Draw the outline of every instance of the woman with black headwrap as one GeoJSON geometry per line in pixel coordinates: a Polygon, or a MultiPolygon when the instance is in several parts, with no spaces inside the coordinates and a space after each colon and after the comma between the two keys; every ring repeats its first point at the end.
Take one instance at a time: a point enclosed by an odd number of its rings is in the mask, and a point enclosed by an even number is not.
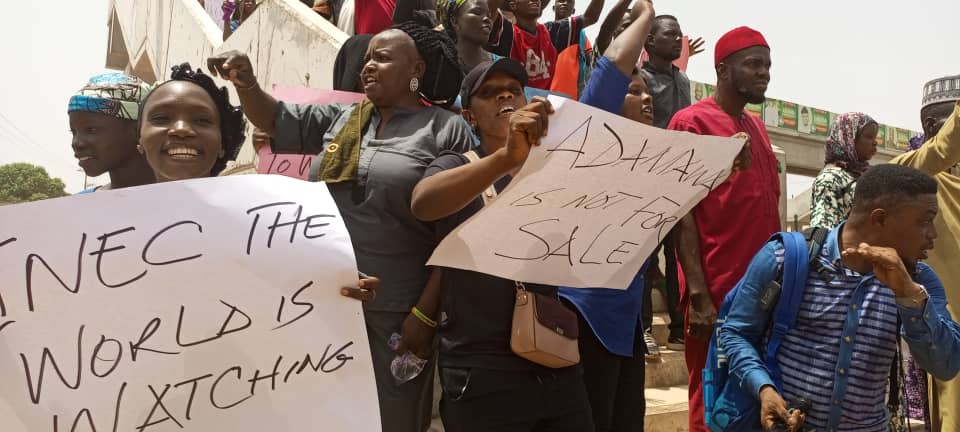
{"type": "Polygon", "coordinates": [[[378,389],[382,424],[385,431],[423,432],[429,425],[433,385],[433,361],[413,380],[397,385],[389,365],[396,355],[387,345],[392,333],[400,333],[408,350],[423,358],[429,357],[436,320],[436,305],[420,302],[430,274],[425,264],[437,242],[432,225],[418,221],[411,212],[411,193],[428,166],[441,151],[465,152],[472,143],[471,130],[460,117],[439,107],[449,105],[457,96],[463,76],[453,41],[445,34],[409,21],[379,34],[371,39],[359,80],[368,99],[353,105],[296,105],[279,102],[259,87],[248,57],[235,51],[210,59],[209,66],[235,85],[244,111],[253,124],[273,136],[273,152],[280,153],[322,154],[311,171],[310,180],[326,182],[350,232],[360,271],[379,276],[382,282],[375,299],[365,306],[365,316],[378,389]]]}

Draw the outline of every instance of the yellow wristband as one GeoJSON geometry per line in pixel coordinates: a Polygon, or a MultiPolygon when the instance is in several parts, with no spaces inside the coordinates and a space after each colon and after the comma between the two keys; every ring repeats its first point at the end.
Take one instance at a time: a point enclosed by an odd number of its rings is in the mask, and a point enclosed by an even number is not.
{"type": "Polygon", "coordinates": [[[436,328],[438,326],[438,322],[428,317],[415,306],[410,310],[419,320],[428,326],[432,328],[436,328]]]}

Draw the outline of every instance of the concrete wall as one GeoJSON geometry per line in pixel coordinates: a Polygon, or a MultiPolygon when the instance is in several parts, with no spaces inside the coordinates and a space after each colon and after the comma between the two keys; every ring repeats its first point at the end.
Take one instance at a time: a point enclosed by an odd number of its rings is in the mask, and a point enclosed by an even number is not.
{"type": "MultiPolygon", "coordinates": [[[[107,67],[123,70],[150,82],[167,78],[171,66],[185,62],[206,69],[206,59],[213,54],[231,50],[246,52],[250,56],[262,88],[268,88],[276,84],[326,89],[332,87],[332,71],[336,53],[348,36],[296,0],[264,0],[255,13],[226,41],[222,41],[222,31],[197,0],[111,0],[110,39],[107,55],[107,67]]],[[[241,171],[254,163],[254,154],[248,140],[235,165],[241,171]]],[[[233,87],[223,82],[230,89],[234,103],[238,103],[233,87]]]]}

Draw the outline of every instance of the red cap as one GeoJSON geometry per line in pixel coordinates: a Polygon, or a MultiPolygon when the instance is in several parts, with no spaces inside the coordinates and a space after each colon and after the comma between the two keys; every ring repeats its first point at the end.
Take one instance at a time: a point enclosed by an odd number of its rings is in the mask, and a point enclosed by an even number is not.
{"type": "Polygon", "coordinates": [[[769,47],[768,43],[761,33],[748,27],[744,26],[733,29],[726,33],[717,41],[715,49],[715,66],[734,53],[747,48],[755,46],[760,46],[769,47]]]}

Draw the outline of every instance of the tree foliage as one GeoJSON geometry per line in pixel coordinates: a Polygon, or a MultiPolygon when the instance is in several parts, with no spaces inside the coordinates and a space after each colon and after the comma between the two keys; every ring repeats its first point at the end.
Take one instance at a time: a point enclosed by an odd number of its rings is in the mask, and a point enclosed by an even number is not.
{"type": "Polygon", "coordinates": [[[65,196],[67,195],[64,182],[58,178],[51,178],[45,168],[27,163],[12,163],[0,166],[0,202],[15,203],[34,201],[65,196]]]}

